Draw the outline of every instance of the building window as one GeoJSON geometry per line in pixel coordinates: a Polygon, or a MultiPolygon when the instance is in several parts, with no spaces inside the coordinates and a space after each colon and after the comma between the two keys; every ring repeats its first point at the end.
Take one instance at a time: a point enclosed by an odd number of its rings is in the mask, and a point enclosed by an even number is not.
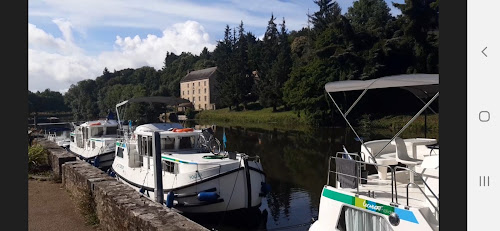
{"type": "Polygon", "coordinates": [[[198,82],[198,86],[200,86],[200,84],[202,83],[198,82]]]}
{"type": "Polygon", "coordinates": [[[192,94],[194,94],[194,90],[192,90],[192,94]]]}
{"type": "Polygon", "coordinates": [[[204,93],[208,92],[207,91],[206,87],[204,90],[204,93]]]}
{"type": "Polygon", "coordinates": [[[199,95],[199,101],[201,101],[201,97],[199,95]]]}
{"type": "Polygon", "coordinates": [[[207,108],[207,104],[205,104],[205,111],[207,108]]]}
{"type": "Polygon", "coordinates": [[[206,81],[204,81],[204,86],[206,86],[206,81]]]}
{"type": "Polygon", "coordinates": [[[192,84],[193,88],[194,86],[194,81],[192,84]]]}
{"type": "Polygon", "coordinates": [[[195,97],[192,97],[192,102],[196,101],[195,100],[195,97]]]}
{"type": "Polygon", "coordinates": [[[200,94],[201,90],[202,89],[198,89],[198,94],[200,94]]]}
{"type": "Polygon", "coordinates": [[[182,91],[182,95],[184,96],[184,91],[182,91]]]}
{"type": "Polygon", "coordinates": [[[189,89],[187,92],[188,96],[189,94],[189,89]]]}
{"type": "Polygon", "coordinates": [[[207,96],[204,96],[204,100],[207,101],[207,96]]]}
{"type": "Polygon", "coordinates": [[[199,104],[198,107],[198,109],[201,109],[201,104],[199,104]]]}

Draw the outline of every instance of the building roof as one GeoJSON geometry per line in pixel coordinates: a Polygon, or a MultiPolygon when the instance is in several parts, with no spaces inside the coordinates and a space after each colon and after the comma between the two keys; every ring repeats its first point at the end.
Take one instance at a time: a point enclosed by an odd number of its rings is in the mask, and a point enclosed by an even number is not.
{"type": "Polygon", "coordinates": [[[211,67],[205,69],[194,71],[189,72],[186,76],[182,78],[180,82],[183,83],[183,82],[187,82],[199,80],[206,79],[210,78],[214,74],[217,69],[217,67],[211,67]]]}

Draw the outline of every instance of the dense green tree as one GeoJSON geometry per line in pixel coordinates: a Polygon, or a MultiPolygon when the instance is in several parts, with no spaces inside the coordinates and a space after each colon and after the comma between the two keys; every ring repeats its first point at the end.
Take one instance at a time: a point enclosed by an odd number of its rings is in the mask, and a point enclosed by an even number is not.
{"type": "MultiPolygon", "coordinates": [[[[185,51],[178,55],[167,51],[161,70],[156,70],[152,67],[131,68],[110,72],[106,66],[101,75],[92,80],[81,81],[71,87],[63,97],[65,103],[79,120],[105,116],[109,109],[113,109],[117,102],[133,97],[146,96],[180,96],[180,80],[190,71],[217,66],[216,83],[216,98],[217,107],[227,107],[231,110],[239,110],[241,104],[245,110],[248,103],[258,101],[263,107],[272,107],[275,112],[282,105],[287,109],[292,109],[300,116],[307,116],[313,124],[329,124],[335,111],[324,91],[324,86],[327,82],[354,79],[368,79],[404,73],[438,73],[439,0],[422,1],[418,0],[405,0],[403,4],[393,3],[393,6],[401,10],[401,15],[392,16],[385,0],[356,0],[344,15],[336,0],[313,0],[320,10],[308,14],[308,26],[291,32],[287,31],[284,17],[279,29],[273,13],[268,23],[263,39],[257,39],[252,32],[245,31],[243,21],[236,29],[225,26],[223,39],[218,41],[212,53],[206,46],[197,56],[185,51]]],[[[36,93],[28,92],[28,103],[30,112],[49,110],[64,110],[61,106],[61,96],[48,90],[36,93]]],[[[156,119],[158,113],[164,112],[165,108],[155,105],[139,105],[130,109],[128,115],[135,118],[137,122],[156,119]]],[[[352,98],[347,92],[340,101],[342,108],[350,102],[352,98]]]]}

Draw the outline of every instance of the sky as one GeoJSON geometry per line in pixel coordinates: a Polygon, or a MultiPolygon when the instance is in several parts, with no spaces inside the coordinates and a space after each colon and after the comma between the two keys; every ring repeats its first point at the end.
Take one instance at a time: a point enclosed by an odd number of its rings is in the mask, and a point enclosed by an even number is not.
{"type": "MultiPolygon", "coordinates": [[[[65,93],[71,85],[85,79],[94,79],[102,74],[105,67],[110,71],[151,66],[158,70],[162,68],[164,59],[167,51],[177,54],[188,52],[198,55],[205,46],[210,52],[215,48],[217,41],[223,38],[225,25],[235,29],[243,20],[245,30],[262,38],[272,13],[277,18],[276,23],[281,23],[283,16],[288,31],[297,30],[307,26],[307,13],[314,13],[320,8],[311,0],[255,0],[251,1],[217,0],[208,1],[196,0],[177,1],[163,0],[103,0],[28,0],[28,90],[34,92],[48,89],[65,93]]],[[[344,14],[355,0],[337,0],[344,14]]],[[[401,3],[405,0],[386,0],[393,15],[401,14],[399,10],[393,7],[391,2],[401,3]]]]}

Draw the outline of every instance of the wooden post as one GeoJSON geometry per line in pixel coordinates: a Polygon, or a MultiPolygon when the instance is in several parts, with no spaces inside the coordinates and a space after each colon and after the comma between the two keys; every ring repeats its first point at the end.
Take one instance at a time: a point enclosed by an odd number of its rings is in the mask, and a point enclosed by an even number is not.
{"type": "Polygon", "coordinates": [[[163,204],[164,200],[164,197],[162,181],[162,174],[161,155],[160,136],[159,132],[155,131],[157,132],[153,132],[153,140],[152,138],[153,144],[154,171],[155,189],[154,191],[155,195],[155,199],[158,203],[163,204]]]}

